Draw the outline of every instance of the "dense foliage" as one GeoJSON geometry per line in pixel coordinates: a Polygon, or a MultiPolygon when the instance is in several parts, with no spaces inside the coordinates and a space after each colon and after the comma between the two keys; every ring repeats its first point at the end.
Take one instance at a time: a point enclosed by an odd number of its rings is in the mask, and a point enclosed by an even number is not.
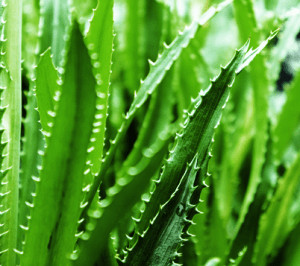
{"type": "Polygon", "coordinates": [[[207,265],[300,265],[300,110],[299,106],[300,96],[300,0],[224,0],[84,0],[61,1],[57,0],[2,0],[0,4],[0,91],[1,95],[0,108],[1,125],[0,132],[1,177],[0,198],[0,264],[9,266],[76,265],[207,265]]]}

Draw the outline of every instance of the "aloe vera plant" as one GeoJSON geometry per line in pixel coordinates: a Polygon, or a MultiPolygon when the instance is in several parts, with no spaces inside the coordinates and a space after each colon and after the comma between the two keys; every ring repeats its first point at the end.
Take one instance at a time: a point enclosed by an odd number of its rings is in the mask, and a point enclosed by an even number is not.
{"type": "Polygon", "coordinates": [[[85,1],[31,0],[0,2],[0,46],[1,190],[0,229],[0,265],[38,265],[296,265],[300,264],[299,241],[295,236],[300,228],[299,166],[299,118],[300,46],[298,41],[300,29],[300,1],[225,0],[221,1],[173,0],[89,0],[85,1]]]}

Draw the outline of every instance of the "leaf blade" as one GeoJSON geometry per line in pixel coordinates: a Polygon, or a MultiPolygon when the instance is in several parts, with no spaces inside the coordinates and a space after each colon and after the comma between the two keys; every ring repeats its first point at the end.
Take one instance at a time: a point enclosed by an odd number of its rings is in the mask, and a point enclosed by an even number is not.
{"type": "Polygon", "coordinates": [[[67,256],[71,254],[76,240],[75,234],[77,229],[80,210],[80,203],[82,199],[82,188],[86,163],[86,156],[92,130],[96,104],[95,79],[93,75],[89,56],[84,44],[78,25],[75,23],[72,31],[64,81],[61,91],[55,95],[60,94],[59,99],[55,99],[54,113],[50,113],[54,122],[47,134],[47,145],[40,174],[40,180],[38,184],[36,194],[29,224],[29,229],[25,239],[24,254],[21,261],[22,265],[43,265],[48,262],[52,265],[68,265],[69,262],[67,256]],[[76,56],[81,52],[81,60],[76,56]],[[61,238],[58,238],[59,233],[61,238]]]}

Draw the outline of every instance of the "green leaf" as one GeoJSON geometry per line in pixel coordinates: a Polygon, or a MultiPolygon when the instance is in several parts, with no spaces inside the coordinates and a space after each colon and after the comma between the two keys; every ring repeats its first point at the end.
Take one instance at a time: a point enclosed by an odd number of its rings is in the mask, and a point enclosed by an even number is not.
{"type": "Polygon", "coordinates": [[[288,243],[285,243],[283,254],[283,261],[285,265],[297,266],[300,262],[300,253],[298,252],[300,248],[299,236],[300,232],[300,224],[298,224],[296,228],[291,233],[287,242],[288,243]]]}
{"type": "Polygon", "coordinates": [[[0,118],[1,122],[0,129],[0,164],[1,168],[0,177],[0,183],[1,181],[0,190],[1,196],[0,221],[2,225],[0,233],[2,235],[0,243],[0,250],[4,255],[0,260],[2,263],[5,262],[5,259],[11,259],[8,257],[15,254],[7,254],[9,248],[15,248],[15,242],[11,246],[10,240],[8,237],[8,233],[12,226],[16,226],[16,224],[10,224],[10,218],[7,214],[9,210],[10,206],[8,200],[7,202],[7,197],[9,197],[11,187],[11,181],[9,183],[6,176],[9,169],[5,164],[5,160],[7,160],[7,148],[8,140],[5,123],[5,118],[4,114],[6,109],[4,106],[2,95],[7,89],[11,81],[7,69],[3,66],[1,66],[0,71],[0,83],[1,91],[0,89],[1,97],[0,118]]]}
{"type": "Polygon", "coordinates": [[[278,42],[273,50],[272,48],[269,64],[270,64],[268,74],[271,80],[274,84],[281,77],[279,77],[281,65],[288,54],[296,45],[296,37],[299,31],[300,25],[300,21],[299,14],[300,13],[296,12],[291,15],[288,19],[282,26],[282,31],[278,35],[278,42]]]}
{"type": "Polygon", "coordinates": [[[19,215],[19,219],[20,229],[18,235],[18,249],[21,250],[22,243],[24,239],[24,234],[26,231],[28,219],[27,221],[27,217],[29,214],[30,208],[26,204],[26,202],[32,202],[33,199],[32,194],[35,190],[35,184],[33,179],[39,176],[38,168],[41,164],[41,154],[43,153],[44,149],[45,142],[44,137],[41,131],[41,125],[39,122],[40,117],[37,108],[37,104],[36,97],[34,91],[35,83],[32,81],[30,81],[29,86],[29,90],[26,96],[27,98],[27,105],[25,106],[26,112],[26,116],[23,121],[24,129],[24,136],[22,139],[21,169],[20,174],[19,215]]]}
{"type": "Polygon", "coordinates": [[[237,258],[233,259],[230,259],[229,262],[230,262],[229,265],[231,266],[235,266],[240,265],[240,264],[242,261],[247,251],[247,247],[244,247],[243,249],[239,251],[237,258]]]}
{"type": "Polygon", "coordinates": [[[97,111],[95,115],[94,128],[92,137],[93,141],[90,154],[88,159],[91,161],[91,170],[93,174],[98,173],[100,169],[103,151],[108,104],[108,100],[110,79],[112,59],[113,45],[113,0],[103,0],[105,1],[100,1],[93,15],[89,30],[86,36],[85,42],[89,50],[94,68],[94,74],[97,80],[96,92],[99,97],[97,97],[97,111]]]}
{"type": "Polygon", "coordinates": [[[160,85],[157,92],[153,94],[151,100],[137,139],[135,143],[133,148],[130,153],[127,157],[124,163],[119,175],[122,176],[122,173],[126,172],[128,168],[137,165],[138,163],[144,155],[144,151],[149,148],[156,143],[160,135],[167,134],[171,127],[170,125],[172,120],[172,109],[174,101],[170,90],[173,78],[172,69],[170,71],[160,85]]]}
{"type": "MultiPolygon", "coordinates": [[[[254,99],[253,108],[254,112],[253,114],[255,126],[254,131],[255,136],[254,140],[252,156],[251,171],[249,180],[241,209],[239,214],[239,218],[235,228],[235,233],[238,233],[248,211],[248,209],[254,198],[258,186],[261,181],[262,169],[265,158],[267,138],[267,130],[269,121],[268,116],[268,102],[270,81],[267,74],[267,70],[264,57],[262,55],[258,55],[256,59],[251,66],[249,75],[250,75],[253,91],[253,101],[254,99]]],[[[236,20],[239,28],[239,32],[241,39],[246,38],[245,33],[252,32],[253,33],[252,39],[255,46],[258,46],[260,42],[261,34],[258,28],[252,1],[248,0],[246,1],[234,1],[234,6],[236,10],[236,20]],[[247,18],[249,29],[243,22],[243,18],[247,18]]],[[[277,31],[262,43],[266,45],[277,33],[277,31]]]]}
{"type": "MultiPolygon", "coordinates": [[[[89,169],[86,164],[87,152],[93,127],[94,116],[96,111],[96,94],[95,90],[96,82],[92,72],[92,68],[89,56],[77,24],[75,22],[72,32],[62,88],[55,92],[54,103],[54,111],[47,112],[51,117],[53,125],[48,125],[51,131],[45,132],[47,144],[37,186],[36,196],[34,199],[29,228],[25,239],[24,254],[21,259],[21,265],[68,265],[68,256],[72,253],[76,240],[75,234],[77,229],[80,212],[80,204],[83,197],[82,189],[84,178],[84,172],[89,169]],[[81,54],[80,62],[78,56],[79,52],[81,54]]],[[[43,63],[48,62],[52,66],[48,56],[43,63]]],[[[38,100],[46,99],[42,97],[38,100]]]]}
{"type": "MultiPolygon", "coordinates": [[[[95,0],[90,0],[84,1],[78,0],[74,0],[72,3],[74,6],[78,15],[78,21],[80,24],[85,23],[89,20],[92,15],[94,7],[95,9],[99,1],[95,0]]],[[[102,0],[101,2],[103,2],[102,0]]]]}
{"type": "MultiPolygon", "coordinates": [[[[248,154],[250,148],[253,135],[253,113],[252,106],[253,102],[249,80],[249,73],[243,72],[234,84],[231,92],[232,92],[226,109],[225,109],[221,124],[216,133],[213,154],[214,156],[210,165],[213,179],[213,188],[215,195],[216,206],[224,227],[227,227],[227,239],[234,232],[226,226],[229,223],[237,201],[238,185],[241,183],[239,173],[244,161],[248,154]]],[[[223,234],[216,233],[222,237],[223,234]]],[[[212,233],[216,232],[213,229],[212,233]]]]}
{"type": "Polygon", "coordinates": [[[271,1],[269,0],[265,0],[264,3],[267,9],[270,10],[271,10],[276,8],[279,1],[280,0],[275,0],[271,1]]]}
{"type": "Polygon", "coordinates": [[[22,23],[22,55],[24,72],[23,70],[23,79],[26,76],[29,85],[28,92],[26,86],[22,88],[26,97],[27,104],[24,107],[26,111],[26,116],[23,121],[24,135],[22,138],[21,149],[20,189],[19,192],[19,220],[18,222],[20,226],[18,233],[18,242],[17,249],[22,251],[22,244],[27,226],[27,218],[30,209],[25,202],[32,202],[32,194],[35,190],[35,185],[32,177],[38,177],[38,166],[41,165],[41,157],[38,153],[42,152],[44,148],[44,139],[41,130],[40,120],[38,111],[36,110],[37,106],[36,97],[34,92],[35,86],[35,69],[37,62],[39,43],[39,29],[40,11],[39,0],[25,0],[21,2],[23,6],[22,23]]]}
{"type": "Polygon", "coordinates": [[[58,84],[58,74],[52,62],[51,50],[47,49],[42,55],[41,53],[40,61],[36,70],[36,94],[37,100],[38,110],[43,131],[46,132],[51,132],[51,125],[53,118],[51,118],[51,112],[54,112],[54,108],[55,104],[54,97],[56,92],[61,90],[58,84]]]}
{"type": "MultiPolygon", "coordinates": [[[[180,182],[180,177],[184,175],[185,168],[185,164],[190,162],[197,152],[197,159],[202,163],[208,155],[209,147],[212,141],[214,130],[219,123],[221,117],[222,109],[224,108],[229,96],[229,88],[232,84],[235,78],[236,73],[240,72],[254,57],[267,44],[264,43],[254,51],[251,50],[247,53],[249,43],[246,43],[236,54],[230,63],[224,67],[218,77],[212,81],[212,85],[204,96],[200,95],[194,102],[193,107],[188,115],[183,127],[182,132],[177,134],[173,148],[170,152],[169,157],[164,166],[160,178],[156,181],[157,185],[151,196],[150,201],[146,203],[146,208],[143,212],[140,222],[137,223],[137,232],[141,235],[147,234],[148,230],[151,230],[153,224],[160,215],[164,215],[163,206],[169,203],[169,197],[173,194],[180,182]]],[[[140,252],[135,258],[135,252],[132,253],[135,259],[129,259],[129,264],[138,262],[134,260],[144,259],[140,256],[143,252],[145,258],[145,250],[151,250],[150,246],[156,246],[158,250],[164,249],[167,242],[163,244],[158,244],[160,240],[157,239],[152,242],[149,236],[145,240],[146,244],[142,244],[137,248],[140,252]],[[149,248],[143,249],[144,245],[149,248]]],[[[149,255],[153,260],[153,264],[161,263],[162,266],[171,256],[162,257],[156,254],[149,255]]],[[[157,224],[161,226],[161,230],[165,230],[162,223],[157,224]]],[[[153,231],[150,236],[156,237],[153,231]]],[[[165,213],[172,213],[170,210],[165,213]]],[[[174,232],[178,232],[178,227],[174,232]]],[[[156,234],[159,236],[163,234],[156,234]]]]}
{"type": "Polygon", "coordinates": [[[40,15],[39,4],[39,0],[22,0],[23,7],[22,22],[22,58],[24,61],[23,65],[27,78],[33,78],[34,71],[34,67],[36,63],[37,52],[39,40],[39,23],[40,15]]]}
{"type": "Polygon", "coordinates": [[[208,92],[203,97],[199,96],[195,101],[194,106],[184,124],[182,132],[177,135],[173,148],[170,152],[170,156],[166,163],[150,202],[150,203],[143,214],[143,218],[138,227],[141,234],[146,230],[149,222],[156,214],[160,205],[164,204],[168,199],[169,195],[174,191],[177,186],[179,181],[176,177],[182,177],[185,168],[185,164],[191,161],[193,155],[198,151],[199,155],[199,161],[202,161],[212,140],[214,129],[217,125],[221,117],[221,111],[227,100],[229,95],[229,85],[231,85],[234,79],[236,71],[240,70],[240,66],[243,65],[243,61],[246,56],[247,44],[240,50],[237,53],[233,60],[224,69],[223,67],[220,74],[213,82],[208,92]]]}
{"type": "Polygon", "coordinates": [[[132,120],[138,109],[142,106],[157,87],[165,76],[166,72],[170,69],[174,62],[180,55],[184,47],[188,46],[189,42],[194,36],[200,24],[201,26],[205,23],[218,12],[228,5],[230,1],[225,1],[224,3],[210,9],[200,18],[199,22],[194,22],[182,32],[181,31],[171,44],[166,46],[161,55],[160,53],[156,62],[150,62],[150,69],[149,73],[144,81],[141,81],[141,85],[130,107],[120,128],[107,153],[99,174],[97,175],[87,198],[89,203],[91,202],[101,182],[105,176],[107,171],[109,168],[116,150],[120,142],[123,138],[132,120]]]}
{"type": "Polygon", "coordinates": [[[144,19],[145,7],[147,0],[138,0],[140,1],[132,0],[125,1],[127,5],[126,20],[126,33],[125,38],[126,42],[125,47],[125,58],[126,66],[125,79],[126,85],[131,93],[131,94],[138,89],[139,85],[140,78],[144,76],[144,71],[145,65],[142,59],[144,58],[145,50],[143,42],[144,42],[144,35],[146,35],[144,31],[144,19]]]}
{"type": "MultiPolygon", "coordinates": [[[[5,129],[5,140],[7,143],[7,148],[5,152],[7,155],[3,163],[1,176],[6,178],[1,182],[3,185],[1,192],[5,195],[1,203],[1,210],[3,214],[3,236],[0,245],[4,254],[0,257],[0,264],[5,265],[16,265],[16,254],[15,250],[17,246],[18,217],[19,179],[20,158],[21,112],[22,107],[21,100],[21,36],[22,24],[21,20],[22,16],[22,2],[15,0],[7,2],[3,0],[0,4],[5,15],[1,14],[1,22],[3,26],[3,30],[1,33],[1,40],[2,44],[1,55],[5,54],[3,62],[1,71],[4,76],[4,83],[2,88],[7,88],[4,92],[3,99],[1,105],[6,106],[6,110],[2,122],[5,129]],[[6,68],[3,72],[3,67],[6,68]]],[[[3,107],[1,112],[3,116],[3,107]]]]}
{"type": "Polygon", "coordinates": [[[98,258],[97,254],[101,255],[109,238],[110,233],[117,225],[120,220],[131,210],[135,203],[139,201],[141,196],[149,184],[151,178],[155,173],[161,162],[167,147],[165,139],[160,139],[155,145],[148,149],[147,153],[142,161],[143,164],[136,167],[131,167],[123,178],[119,179],[116,185],[109,189],[107,197],[104,200],[100,201],[99,209],[95,213],[91,213],[91,215],[98,218],[94,229],[91,234],[83,235],[82,239],[79,243],[79,258],[75,252],[74,257],[75,260],[74,265],[80,265],[87,264],[93,265],[98,258]]]}
{"type": "Polygon", "coordinates": [[[70,27],[70,18],[69,3],[68,1],[50,0],[41,0],[40,5],[41,15],[40,13],[41,21],[41,27],[40,25],[41,34],[40,45],[41,51],[44,51],[50,47],[53,54],[53,62],[56,67],[61,67],[63,63],[64,54],[66,47],[66,42],[65,37],[68,32],[68,27],[70,27]]]}
{"type": "MultiPolygon", "coordinates": [[[[273,142],[271,133],[268,138],[267,147],[266,160],[263,166],[262,177],[261,183],[259,185],[253,201],[250,205],[248,212],[240,229],[238,233],[233,240],[229,256],[232,257],[238,257],[239,252],[246,246],[247,247],[247,251],[243,256],[240,263],[245,264],[252,260],[253,255],[258,232],[259,225],[259,221],[266,208],[270,201],[270,198],[272,198],[275,188],[277,180],[277,175],[275,166],[274,161],[273,149],[272,148],[273,142]]],[[[270,130],[269,126],[268,133],[270,130]]]]}
{"type": "Polygon", "coordinates": [[[300,84],[300,69],[296,74],[296,75],[291,85],[287,89],[287,98],[285,103],[280,114],[279,114],[277,123],[274,129],[274,139],[276,144],[275,149],[275,153],[276,159],[279,163],[281,161],[284,154],[288,147],[291,142],[293,135],[299,123],[300,116],[300,112],[299,108],[296,108],[300,98],[300,92],[299,88],[300,84]]]}
{"type": "Polygon", "coordinates": [[[238,27],[241,40],[244,41],[250,37],[255,38],[256,38],[257,33],[255,30],[257,26],[257,24],[253,7],[253,0],[244,0],[246,1],[233,0],[233,5],[235,13],[234,13],[236,21],[238,27]]]}
{"type": "Polygon", "coordinates": [[[176,258],[177,254],[176,252],[179,247],[185,240],[184,232],[186,233],[193,217],[192,212],[196,213],[195,209],[196,205],[193,199],[197,202],[201,191],[204,186],[202,183],[206,175],[206,171],[208,162],[208,158],[201,163],[197,161],[198,154],[196,154],[192,161],[187,167],[175,191],[170,197],[168,202],[161,206],[160,210],[156,217],[152,220],[147,232],[140,237],[137,243],[130,251],[125,264],[128,265],[140,265],[144,264],[151,265],[169,265],[176,258]],[[200,174],[196,175],[200,166],[200,174]]]}
{"type": "MultiPolygon", "coordinates": [[[[300,185],[299,181],[300,179],[300,158],[299,154],[296,160],[286,173],[283,178],[279,180],[278,186],[276,191],[268,208],[261,218],[258,237],[256,245],[256,253],[254,259],[255,265],[265,265],[268,259],[276,254],[278,250],[284,243],[289,233],[293,230],[297,223],[294,219],[295,217],[295,213],[293,213],[294,204],[295,200],[299,198],[298,194],[300,185]]],[[[299,218],[300,212],[299,207],[296,207],[298,216],[299,218]]]]}

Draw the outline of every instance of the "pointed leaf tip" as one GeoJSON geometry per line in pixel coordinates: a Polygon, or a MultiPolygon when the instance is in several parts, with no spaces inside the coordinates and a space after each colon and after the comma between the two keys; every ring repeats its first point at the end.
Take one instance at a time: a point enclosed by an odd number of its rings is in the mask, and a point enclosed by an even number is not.
{"type": "MultiPolygon", "coordinates": [[[[273,32],[271,32],[268,38],[262,42],[261,43],[257,48],[253,50],[252,48],[248,51],[244,57],[243,62],[238,69],[237,68],[236,74],[240,73],[243,69],[249,65],[252,61],[267,45],[277,34],[279,31],[279,29],[277,29],[273,32]]],[[[238,50],[239,52],[242,51],[246,52],[248,49],[250,41],[250,38],[240,50],[238,50]],[[246,48],[247,46],[247,50],[246,48]]]]}

